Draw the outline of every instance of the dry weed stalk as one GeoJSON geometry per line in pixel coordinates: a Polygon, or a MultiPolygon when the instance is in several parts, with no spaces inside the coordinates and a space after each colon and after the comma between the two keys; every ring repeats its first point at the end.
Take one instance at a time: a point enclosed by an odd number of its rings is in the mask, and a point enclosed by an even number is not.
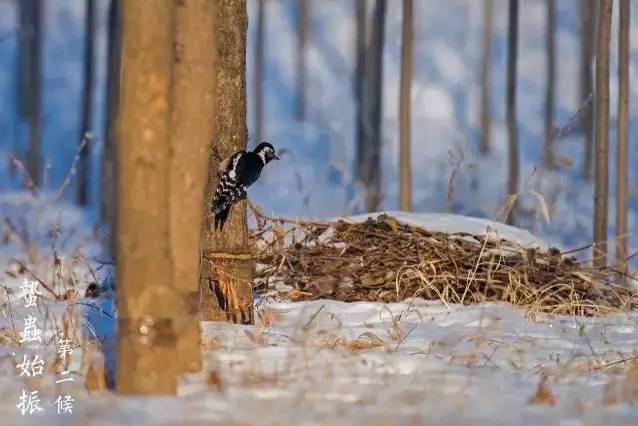
{"type": "MultiPolygon", "coordinates": [[[[276,280],[291,285],[294,289],[284,295],[294,300],[326,298],[347,301],[368,301],[395,302],[411,297],[439,300],[445,304],[456,303],[468,304],[495,301],[508,302],[525,308],[530,316],[540,312],[571,315],[597,315],[633,309],[638,306],[638,293],[616,284],[619,275],[613,270],[589,268],[554,248],[546,251],[535,248],[527,248],[513,242],[484,235],[434,232],[401,223],[391,216],[381,215],[361,223],[296,221],[280,218],[270,218],[255,210],[258,226],[253,236],[261,250],[256,256],[260,265],[255,276],[264,284],[276,280]]],[[[263,284],[257,290],[267,290],[263,284]]]]}

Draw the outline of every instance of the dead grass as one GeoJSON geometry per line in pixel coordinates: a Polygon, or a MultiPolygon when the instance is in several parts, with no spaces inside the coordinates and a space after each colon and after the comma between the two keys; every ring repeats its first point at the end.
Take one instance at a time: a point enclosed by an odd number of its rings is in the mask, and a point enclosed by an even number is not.
{"type": "Polygon", "coordinates": [[[338,337],[334,335],[325,336],[318,344],[319,347],[333,350],[342,349],[353,353],[365,350],[388,346],[385,341],[372,333],[363,333],[355,339],[346,339],[338,337]]]}
{"type": "Polygon", "coordinates": [[[268,217],[255,210],[258,226],[254,236],[260,248],[257,258],[261,265],[255,275],[263,284],[260,290],[266,290],[269,281],[279,280],[293,287],[285,296],[294,300],[326,298],[351,302],[360,301],[395,302],[411,297],[439,300],[445,304],[457,303],[468,304],[495,301],[508,302],[526,309],[528,314],[547,313],[574,315],[596,315],[630,310],[638,306],[638,293],[620,285],[617,272],[610,269],[594,269],[581,264],[572,256],[553,248],[547,251],[527,247],[489,235],[451,234],[430,231],[401,223],[391,216],[381,215],[362,223],[294,221],[277,217],[268,217]]]}

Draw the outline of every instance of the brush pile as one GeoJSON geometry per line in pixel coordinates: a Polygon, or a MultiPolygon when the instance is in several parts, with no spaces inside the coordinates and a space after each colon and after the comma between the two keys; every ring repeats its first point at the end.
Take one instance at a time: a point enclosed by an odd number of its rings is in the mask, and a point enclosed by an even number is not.
{"type": "Polygon", "coordinates": [[[258,292],[273,289],[272,283],[283,283],[293,288],[280,295],[295,300],[326,298],[347,301],[395,302],[411,297],[439,300],[445,304],[457,303],[468,304],[490,301],[504,301],[523,307],[530,314],[542,312],[571,315],[598,315],[635,309],[638,305],[638,293],[618,284],[618,273],[609,269],[600,270],[589,268],[578,262],[575,257],[563,254],[557,249],[544,250],[526,247],[489,235],[433,232],[398,222],[395,218],[384,214],[361,223],[337,222],[295,222],[264,216],[257,211],[258,230],[253,234],[259,248],[256,272],[258,292]]]}

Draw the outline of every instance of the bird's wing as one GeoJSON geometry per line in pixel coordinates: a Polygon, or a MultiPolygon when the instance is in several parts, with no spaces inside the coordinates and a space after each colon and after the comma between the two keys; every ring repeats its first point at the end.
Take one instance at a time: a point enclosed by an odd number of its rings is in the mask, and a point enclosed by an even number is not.
{"type": "Polygon", "coordinates": [[[212,209],[216,214],[228,208],[237,201],[245,197],[245,187],[242,183],[240,178],[244,165],[245,160],[244,158],[246,153],[243,150],[234,154],[227,159],[227,163],[223,173],[221,175],[215,193],[212,206],[212,209]]]}
{"type": "Polygon", "coordinates": [[[217,170],[218,176],[220,176],[226,172],[227,172],[230,167],[235,163],[235,167],[237,166],[236,162],[242,154],[245,154],[245,151],[241,150],[233,154],[226,158],[218,164],[218,166],[217,170]]]}

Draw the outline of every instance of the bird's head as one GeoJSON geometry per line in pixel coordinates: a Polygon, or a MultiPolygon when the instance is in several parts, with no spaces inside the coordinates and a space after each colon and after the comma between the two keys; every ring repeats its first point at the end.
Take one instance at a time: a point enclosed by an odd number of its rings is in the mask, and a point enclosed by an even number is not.
{"type": "Polygon", "coordinates": [[[263,142],[256,146],[253,152],[259,156],[264,164],[264,165],[273,160],[279,160],[279,158],[276,154],[274,147],[270,143],[266,142],[263,142]]]}

